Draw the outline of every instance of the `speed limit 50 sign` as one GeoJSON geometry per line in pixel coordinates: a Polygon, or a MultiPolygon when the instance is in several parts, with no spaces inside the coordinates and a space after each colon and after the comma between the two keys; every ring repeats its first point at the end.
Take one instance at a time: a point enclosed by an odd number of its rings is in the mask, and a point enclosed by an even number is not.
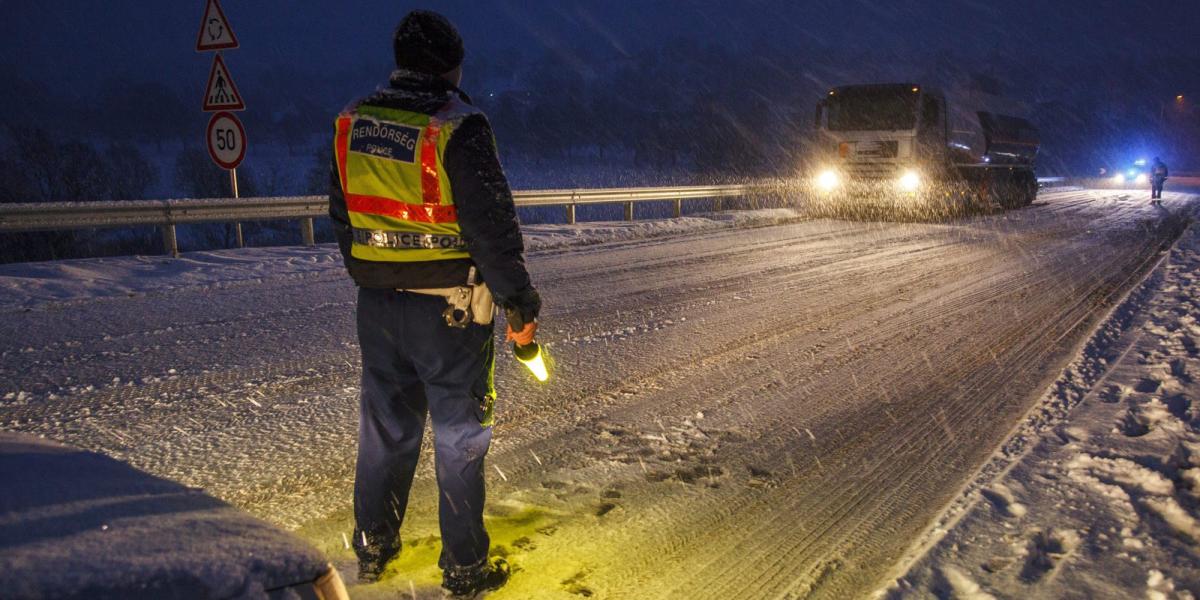
{"type": "Polygon", "coordinates": [[[218,112],[213,115],[209,122],[207,129],[207,145],[210,156],[217,165],[225,169],[235,169],[241,163],[245,156],[246,146],[246,134],[243,126],[233,113],[227,112],[218,112]]]}

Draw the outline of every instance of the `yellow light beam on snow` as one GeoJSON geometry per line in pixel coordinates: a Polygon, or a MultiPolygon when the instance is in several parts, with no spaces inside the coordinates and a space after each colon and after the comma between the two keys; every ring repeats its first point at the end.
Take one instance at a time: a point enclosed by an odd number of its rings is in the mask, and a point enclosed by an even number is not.
{"type": "Polygon", "coordinates": [[[514,353],[519,362],[526,366],[539,382],[544,382],[548,381],[549,375],[543,352],[541,346],[535,342],[526,346],[519,346],[514,343],[514,353]]]}

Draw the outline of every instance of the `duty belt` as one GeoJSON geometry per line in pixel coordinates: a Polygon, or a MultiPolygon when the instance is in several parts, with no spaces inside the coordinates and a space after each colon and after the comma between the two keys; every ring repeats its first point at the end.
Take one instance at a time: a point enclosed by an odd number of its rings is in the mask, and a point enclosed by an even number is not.
{"type": "Polygon", "coordinates": [[[466,243],[461,236],[453,235],[425,234],[408,232],[373,230],[355,228],[353,231],[355,243],[382,248],[405,249],[428,249],[461,250],[466,248],[466,243]]]}

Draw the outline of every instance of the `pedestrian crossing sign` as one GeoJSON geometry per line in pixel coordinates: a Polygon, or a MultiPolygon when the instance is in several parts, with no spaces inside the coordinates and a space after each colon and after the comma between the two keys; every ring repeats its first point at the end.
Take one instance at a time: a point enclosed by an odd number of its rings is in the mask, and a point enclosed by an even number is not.
{"type": "Polygon", "coordinates": [[[215,55],[206,87],[203,111],[207,112],[228,111],[237,111],[244,110],[245,106],[241,95],[233,81],[226,66],[220,54],[215,55]]]}

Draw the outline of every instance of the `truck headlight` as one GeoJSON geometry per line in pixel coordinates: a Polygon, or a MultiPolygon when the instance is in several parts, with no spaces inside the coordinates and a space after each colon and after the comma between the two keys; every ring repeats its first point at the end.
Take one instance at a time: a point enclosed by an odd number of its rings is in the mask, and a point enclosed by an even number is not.
{"type": "Polygon", "coordinates": [[[903,191],[908,192],[914,192],[919,188],[921,181],[919,173],[916,170],[910,169],[904,172],[900,177],[897,182],[898,187],[903,191]]]}
{"type": "Polygon", "coordinates": [[[1148,176],[1144,173],[1139,173],[1135,178],[1135,183],[1140,184],[1145,184],[1148,180],[1148,176]]]}
{"type": "Polygon", "coordinates": [[[1126,178],[1124,174],[1118,173],[1113,177],[1113,181],[1117,184],[1123,184],[1126,182],[1126,178]]]}
{"type": "Polygon", "coordinates": [[[831,169],[826,169],[819,173],[815,181],[817,188],[822,191],[831,191],[837,187],[840,182],[840,178],[837,172],[831,169]]]}

